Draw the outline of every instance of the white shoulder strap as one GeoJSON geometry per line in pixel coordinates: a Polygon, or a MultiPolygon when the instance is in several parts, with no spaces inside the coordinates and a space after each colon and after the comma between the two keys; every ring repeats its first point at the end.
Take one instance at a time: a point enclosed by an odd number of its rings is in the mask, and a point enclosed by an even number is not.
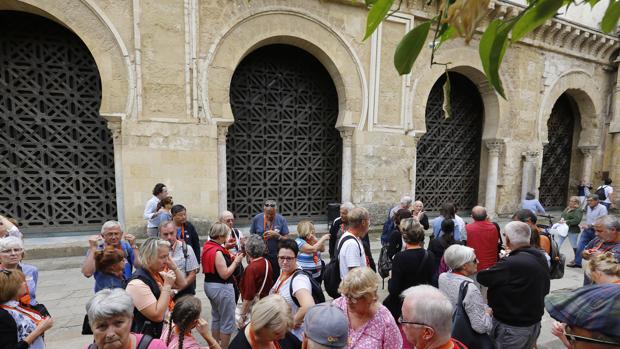
{"type": "Polygon", "coordinates": [[[264,279],[262,283],[261,287],[257,294],[257,296],[260,296],[266,283],[266,280],[268,275],[269,265],[269,261],[266,259],[265,258],[266,268],[264,279]]]}

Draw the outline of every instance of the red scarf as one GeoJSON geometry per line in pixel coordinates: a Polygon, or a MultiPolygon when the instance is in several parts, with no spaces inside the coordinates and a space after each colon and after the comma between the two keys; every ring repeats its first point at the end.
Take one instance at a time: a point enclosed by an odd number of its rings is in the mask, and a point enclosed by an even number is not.
{"type": "Polygon", "coordinates": [[[227,256],[232,261],[232,257],[229,251],[224,248],[216,242],[212,241],[208,241],[203,245],[203,250],[201,254],[201,262],[204,274],[216,274],[217,272],[215,266],[215,262],[216,254],[219,250],[225,257],[227,256]]]}

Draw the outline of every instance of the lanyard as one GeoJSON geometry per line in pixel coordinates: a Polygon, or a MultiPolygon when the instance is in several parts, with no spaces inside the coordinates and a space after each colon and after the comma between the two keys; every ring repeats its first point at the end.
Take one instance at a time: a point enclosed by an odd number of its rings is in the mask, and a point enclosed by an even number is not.
{"type": "MultiPolygon", "coordinates": [[[[250,324],[249,332],[251,348],[254,349],[258,348],[258,346],[256,344],[256,342],[253,330],[252,331],[252,327],[250,324]]],[[[273,341],[274,346],[276,349],[280,349],[281,348],[279,343],[277,341],[273,341]]]]}
{"type": "MultiPolygon", "coordinates": [[[[313,260],[316,266],[317,265],[319,264],[318,252],[314,252],[313,255],[313,260]]],[[[308,245],[312,245],[310,240],[308,239],[304,239],[304,240],[308,245]]]]}
{"type": "MultiPolygon", "coordinates": [[[[263,220],[263,234],[265,242],[267,240],[268,240],[266,233],[268,230],[266,229],[267,225],[266,215],[265,217],[264,215],[263,220]]],[[[275,215],[273,219],[273,220],[269,222],[269,230],[272,230],[273,228],[273,221],[275,221],[275,215]]]]}
{"type": "Polygon", "coordinates": [[[21,313],[29,318],[37,325],[43,320],[43,317],[37,312],[33,310],[27,310],[20,307],[15,307],[4,305],[0,305],[0,308],[13,310],[18,312],[21,313]]]}
{"type": "Polygon", "coordinates": [[[280,289],[286,281],[287,279],[291,277],[294,273],[292,273],[282,280],[282,274],[278,279],[278,285],[275,291],[275,294],[278,294],[280,289]]]}
{"type": "MultiPolygon", "coordinates": [[[[608,247],[601,251],[600,252],[604,253],[609,251],[610,250],[615,247],[615,245],[611,245],[613,246],[608,247]]],[[[599,250],[602,246],[604,243],[605,242],[601,242],[599,245],[594,248],[595,251],[599,251],[599,250]]]]}

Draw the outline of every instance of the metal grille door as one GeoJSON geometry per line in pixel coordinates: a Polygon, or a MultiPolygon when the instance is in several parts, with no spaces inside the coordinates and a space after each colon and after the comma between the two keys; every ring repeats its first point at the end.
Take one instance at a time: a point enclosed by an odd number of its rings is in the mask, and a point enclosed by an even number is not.
{"type": "Polygon", "coordinates": [[[483,106],[481,98],[475,85],[464,76],[456,73],[449,73],[451,84],[452,117],[446,119],[442,110],[444,77],[438,80],[433,87],[430,93],[426,109],[426,125],[427,131],[420,140],[417,146],[416,173],[416,200],[422,200],[427,210],[436,211],[446,202],[453,202],[461,209],[468,209],[476,205],[478,190],[483,112],[483,106]]]}
{"type": "Polygon", "coordinates": [[[0,145],[0,212],[18,219],[25,231],[67,231],[85,230],[100,226],[104,221],[116,217],[113,147],[110,133],[99,113],[101,86],[97,67],[87,48],[76,35],[63,27],[42,17],[11,11],[0,11],[0,131],[4,137],[0,145]]]}
{"type": "Polygon", "coordinates": [[[240,63],[233,76],[230,91],[230,99],[235,120],[228,133],[227,140],[227,152],[228,206],[241,221],[246,221],[263,210],[262,205],[265,199],[276,199],[279,204],[278,211],[288,218],[317,218],[324,219],[328,203],[340,201],[342,140],[335,127],[338,111],[338,99],[334,84],[328,73],[319,61],[305,51],[288,45],[271,45],[258,49],[249,55],[240,63]]]}
{"type": "Polygon", "coordinates": [[[541,203],[546,207],[559,208],[564,208],[567,204],[568,187],[569,183],[572,146],[575,118],[568,96],[562,95],[555,104],[553,108],[549,119],[547,123],[549,143],[544,146],[543,151],[543,161],[540,186],[539,190],[541,203]]]}

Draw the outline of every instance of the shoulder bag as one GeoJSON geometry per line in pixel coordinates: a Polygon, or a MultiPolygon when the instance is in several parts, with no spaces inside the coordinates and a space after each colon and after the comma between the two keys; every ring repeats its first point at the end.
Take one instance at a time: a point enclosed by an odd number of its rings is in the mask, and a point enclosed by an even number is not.
{"type": "Polygon", "coordinates": [[[495,348],[494,344],[490,337],[486,334],[482,334],[478,333],[472,329],[470,321],[463,304],[464,299],[467,293],[468,285],[473,282],[467,281],[463,281],[460,285],[458,302],[452,320],[452,337],[461,342],[470,348],[487,349],[491,349],[495,348]]]}
{"type": "Polygon", "coordinates": [[[250,322],[251,318],[251,309],[254,304],[260,299],[260,295],[262,292],[266,283],[267,277],[268,277],[269,265],[270,264],[268,260],[264,259],[266,267],[265,271],[265,275],[260,289],[256,294],[250,305],[248,312],[244,318],[242,317],[243,313],[242,314],[243,306],[243,300],[241,296],[235,310],[235,322],[237,325],[238,329],[244,328],[250,322]]]}

